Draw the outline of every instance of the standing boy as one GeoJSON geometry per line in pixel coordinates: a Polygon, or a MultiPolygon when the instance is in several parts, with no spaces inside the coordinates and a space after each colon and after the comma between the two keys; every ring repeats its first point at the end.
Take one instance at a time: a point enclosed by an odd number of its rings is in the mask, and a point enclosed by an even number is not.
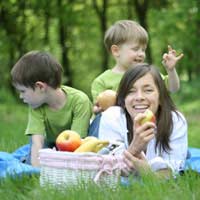
{"type": "MultiPolygon", "coordinates": [[[[94,105],[93,110],[94,113],[98,113],[103,110],[96,101],[96,99],[99,93],[107,89],[116,90],[123,75],[131,65],[136,65],[136,64],[144,62],[145,58],[145,52],[147,47],[148,41],[148,34],[144,28],[136,22],[131,20],[119,20],[107,30],[105,34],[104,41],[107,50],[111,53],[115,60],[115,66],[111,69],[107,70],[97,77],[93,82],[91,87],[91,91],[94,105]]],[[[178,60],[182,58],[183,54],[176,56],[176,51],[169,46],[168,47],[168,53],[163,55],[163,63],[169,76],[163,76],[163,79],[167,79],[166,83],[168,84],[168,88],[170,92],[175,92],[180,88],[179,78],[176,71],[175,66],[178,60]]]]}
{"type": "Polygon", "coordinates": [[[44,147],[55,147],[55,141],[59,133],[67,129],[73,130],[79,133],[83,137],[87,135],[88,128],[91,115],[91,103],[87,95],[80,91],[70,87],[61,85],[62,67],[50,54],[44,52],[32,51],[21,57],[12,69],[11,73],[13,84],[18,91],[22,100],[29,105],[29,115],[28,122],[25,134],[31,136],[31,142],[30,163],[34,166],[39,166],[38,151],[44,147]]]}

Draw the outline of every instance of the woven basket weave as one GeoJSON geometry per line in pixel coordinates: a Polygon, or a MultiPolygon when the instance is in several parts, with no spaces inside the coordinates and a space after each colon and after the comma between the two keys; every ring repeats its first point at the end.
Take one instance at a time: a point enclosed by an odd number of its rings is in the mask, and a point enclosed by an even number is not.
{"type": "Polygon", "coordinates": [[[68,187],[66,186],[80,185],[81,182],[87,183],[92,182],[103,184],[102,183],[112,187],[118,183],[120,176],[121,170],[125,167],[121,156],[105,155],[101,155],[94,153],[79,153],[63,152],[57,151],[50,149],[43,149],[39,151],[40,163],[41,167],[40,178],[40,185],[43,186],[48,185],[59,186],[63,186],[68,187]]]}

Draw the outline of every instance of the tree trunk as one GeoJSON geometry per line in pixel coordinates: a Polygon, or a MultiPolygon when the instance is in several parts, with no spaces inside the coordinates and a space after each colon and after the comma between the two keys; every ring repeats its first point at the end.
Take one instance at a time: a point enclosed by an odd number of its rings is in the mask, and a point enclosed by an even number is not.
{"type": "Polygon", "coordinates": [[[132,12],[133,14],[132,0],[127,0],[127,18],[131,20],[132,18],[133,20],[133,16],[132,12]]]}
{"type": "MultiPolygon", "coordinates": [[[[59,25],[58,23],[59,29],[58,27],[59,33],[59,42],[61,47],[62,55],[61,61],[62,59],[62,64],[64,71],[64,84],[69,85],[67,86],[72,86],[72,73],[70,67],[70,63],[68,55],[69,49],[69,47],[67,45],[67,41],[69,37],[68,32],[69,32],[68,29],[69,28],[67,24],[65,22],[62,16],[63,16],[63,14],[62,12],[58,12],[60,13],[59,18],[59,25]]],[[[57,1],[58,5],[58,10],[62,10],[62,0],[59,0],[57,1]]]]}
{"type": "Polygon", "coordinates": [[[107,0],[103,0],[102,7],[101,7],[98,5],[96,0],[93,0],[93,6],[97,14],[99,21],[100,19],[101,35],[101,45],[102,59],[101,70],[102,72],[106,70],[107,68],[108,70],[108,64],[109,58],[108,53],[104,45],[104,35],[107,29],[107,8],[108,2],[107,0]]]}
{"type": "Polygon", "coordinates": [[[48,44],[49,42],[49,33],[50,19],[50,15],[49,11],[50,7],[48,3],[47,5],[47,9],[45,9],[44,14],[44,21],[45,19],[44,26],[44,33],[45,31],[44,38],[44,45],[48,44]]]}
{"type": "MultiPolygon", "coordinates": [[[[195,62],[195,69],[194,73],[195,73],[197,79],[200,75],[200,60],[199,56],[200,48],[200,38],[199,40],[200,33],[200,14],[198,14],[199,17],[196,18],[196,30],[197,46],[197,50],[195,54],[195,59],[196,57],[197,62],[195,62]]],[[[199,12],[200,10],[200,1],[197,1],[197,8],[199,12]]]]}
{"type": "MultiPolygon", "coordinates": [[[[144,27],[142,28],[145,28],[148,33],[148,30],[147,16],[149,1],[147,0],[139,1],[141,0],[134,0],[134,4],[135,10],[137,14],[139,21],[140,25],[144,27]]],[[[154,62],[153,61],[151,54],[150,41],[150,35],[149,37],[149,42],[147,46],[146,54],[147,56],[147,61],[150,63],[154,62]]]]}

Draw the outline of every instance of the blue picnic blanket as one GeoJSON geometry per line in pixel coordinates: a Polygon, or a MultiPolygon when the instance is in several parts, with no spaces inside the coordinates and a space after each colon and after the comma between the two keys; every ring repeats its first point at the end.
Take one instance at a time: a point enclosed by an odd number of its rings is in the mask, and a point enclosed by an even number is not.
{"type": "MultiPolygon", "coordinates": [[[[11,153],[4,152],[0,152],[0,178],[4,178],[8,176],[15,177],[17,177],[23,175],[29,175],[38,174],[40,173],[40,169],[32,166],[28,164],[24,163],[30,151],[30,143],[19,148],[15,151],[11,153]]],[[[200,148],[194,148],[190,147],[188,150],[190,155],[188,159],[186,160],[186,164],[185,169],[188,170],[190,169],[196,171],[200,174],[200,148]]]]}
{"type": "Polygon", "coordinates": [[[4,178],[8,176],[13,177],[18,177],[24,175],[28,175],[39,174],[40,172],[39,168],[33,167],[31,165],[24,163],[26,158],[28,155],[30,151],[30,145],[28,144],[21,147],[12,153],[2,152],[0,152],[0,178],[4,178]]]}
{"type": "Polygon", "coordinates": [[[190,169],[198,172],[199,174],[200,172],[200,148],[193,148],[191,147],[187,150],[189,150],[190,156],[186,161],[185,170],[186,170],[190,169]]]}

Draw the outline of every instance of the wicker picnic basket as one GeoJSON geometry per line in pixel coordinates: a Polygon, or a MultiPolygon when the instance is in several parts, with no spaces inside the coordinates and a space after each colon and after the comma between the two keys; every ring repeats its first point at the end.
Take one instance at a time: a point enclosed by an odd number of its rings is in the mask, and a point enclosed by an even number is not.
{"type": "Polygon", "coordinates": [[[107,155],[102,155],[94,153],[81,153],[65,152],[57,151],[50,149],[43,149],[39,151],[40,165],[41,165],[40,180],[40,185],[43,186],[47,185],[58,186],[64,186],[64,187],[76,185],[77,187],[81,183],[87,183],[91,182],[100,183],[106,184],[111,187],[116,186],[120,178],[121,169],[124,168],[124,163],[121,156],[107,155]]]}

